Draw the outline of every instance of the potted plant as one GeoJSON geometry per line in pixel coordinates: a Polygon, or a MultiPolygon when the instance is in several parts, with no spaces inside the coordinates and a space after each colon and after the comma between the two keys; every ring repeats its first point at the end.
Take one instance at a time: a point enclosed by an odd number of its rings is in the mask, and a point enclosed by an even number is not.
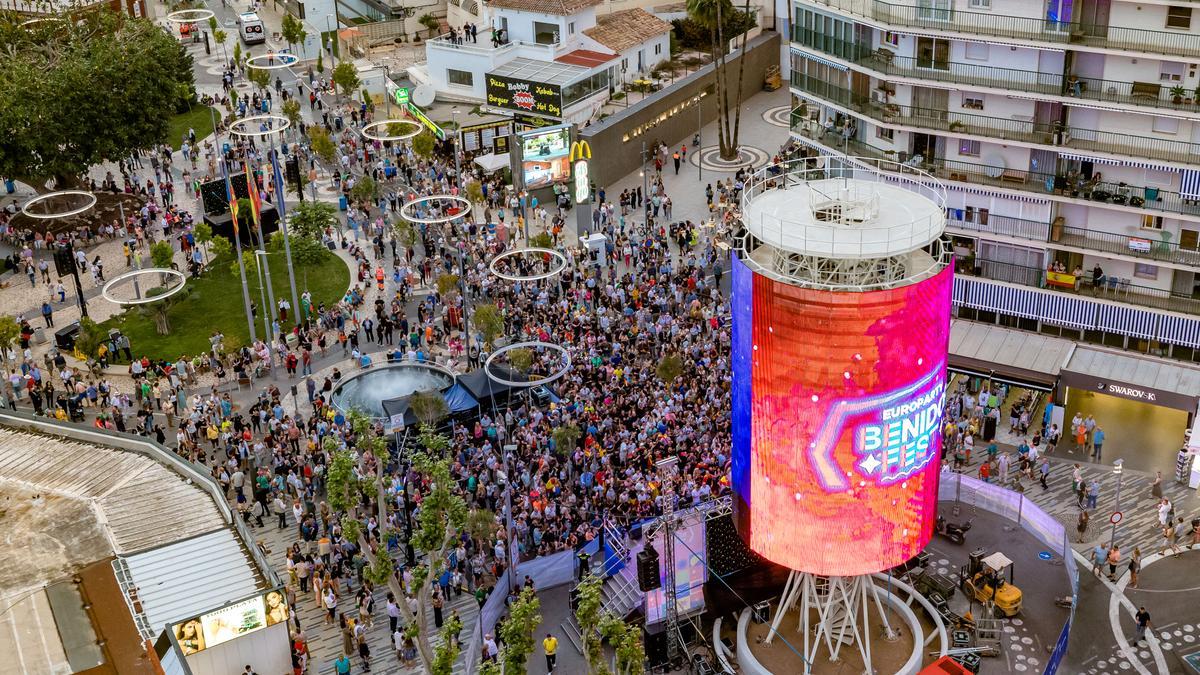
{"type": "Polygon", "coordinates": [[[1195,104],[1200,105],[1200,86],[1199,84],[1193,92],[1193,101],[1195,104]]]}
{"type": "Polygon", "coordinates": [[[1185,89],[1180,85],[1176,85],[1170,89],[1170,95],[1172,96],[1172,100],[1174,104],[1180,104],[1185,94],[1185,89]]]}
{"type": "Polygon", "coordinates": [[[954,132],[962,131],[965,127],[965,124],[961,121],[955,120],[949,123],[949,131],[954,132]]]}

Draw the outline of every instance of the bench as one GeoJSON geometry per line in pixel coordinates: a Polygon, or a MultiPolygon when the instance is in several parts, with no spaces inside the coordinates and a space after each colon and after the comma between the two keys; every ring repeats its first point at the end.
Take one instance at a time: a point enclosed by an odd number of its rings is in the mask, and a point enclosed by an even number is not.
{"type": "Polygon", "coordinates": [[[1144,98],[1152,100],[1159,100],[1161,89],[1161,84],[1154,82],[1133,82],[1131,89],[1131,97],[1136,98],[1144,98]]]}
{"type": "Polygon", "coordinates": [[[1026,185],[1026,176],[1024,172],[1013,169],[1009,169],[1002,172],[1000,178],[1001,182],[1008,183],[1012,183],[1022,185],[1026,185]]]}

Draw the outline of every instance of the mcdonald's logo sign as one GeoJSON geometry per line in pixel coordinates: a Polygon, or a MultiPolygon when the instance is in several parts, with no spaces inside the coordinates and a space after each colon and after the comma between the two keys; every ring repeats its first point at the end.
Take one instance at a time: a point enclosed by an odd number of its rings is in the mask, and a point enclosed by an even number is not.
{"type": "Polygon", "coordinates": [[[577,141],[572,143],[570,150],[569,161],[573,163],[579,160],[590,160],[592,157],[592,152],[587,141],[577,141]]]}
{"type": "Polygon", "coordinates": [[[589,198],[591,193],[588,166],[588,161],[592,156],[590,145],[585,141],[575,141],[571,146],[569,157],[569,162],[573,165],[574,179],[574,197],[577,204],[585,203],[589,198]]]}

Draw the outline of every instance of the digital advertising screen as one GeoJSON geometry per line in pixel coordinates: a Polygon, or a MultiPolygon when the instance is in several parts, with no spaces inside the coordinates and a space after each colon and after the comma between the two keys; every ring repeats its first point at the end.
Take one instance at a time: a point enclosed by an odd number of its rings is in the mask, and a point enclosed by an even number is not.
{"type": "Polygon", "coordinates": [[[732,276],[733,444],[732,474],[737,530],[753,551],[790,569],[824,575],[855,575],[879,572],[903,562],[924,548],[931,536],[936,511],[951,304],[952,268],[901,288],[858,292],[800,288],[755,273],[734,255],[732,276]]]}
{"type": "Polygon", "coordinates": [[[564,125],[519,133],[521,147],[521,162],[523,181],[526,189],[534,189],[550,185],[559,180],[564,180],[570,177],[570,125],[564,125]]]}
{"type": "Polygon", "coordinates": [[[189,655],[288,620],[289,608],[282,589],[274,589],[261,594],[223,607],[176,624],[172,628],[175,638],[184,654],[189,655]]]}
{"type": "MultiPolygon", "coordinates": [[[[703,588],[708,579],[706,555],[705,523],[701,519],[675,530],[675,591],[679,616],[685,616],[703,609],[705,604],[703,588]]],[[[667,581],[664,559],[660,557],[660,573],[661,587],[645,594],[647,624],[653,624],[665,620],[664,606],[667,581]]],[[[665,529],[660,528],[653,541],[653,546],[661,555],[665,548],[663,540],[665,529]]]]}

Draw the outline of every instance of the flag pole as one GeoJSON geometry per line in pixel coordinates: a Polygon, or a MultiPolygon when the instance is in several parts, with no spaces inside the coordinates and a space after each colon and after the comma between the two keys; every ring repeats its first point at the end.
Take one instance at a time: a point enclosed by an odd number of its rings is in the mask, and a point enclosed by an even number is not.
{"type": "Polygon", "coordinates": [[[279,163],[279,154],[275,147],[274,136],[272,136],[272,147],[271,154],[273,173],[273,179],[276,193],[277,209],[281,231],[284,238],[284,249],[292,301],[293,323],[300,324],[300,308],[290,244],[290,237],[287,225],[285,202],[284,182],[279,163]]]}
{"type": "MultiPolygon", "coordinates": [[[[251,345],[257,341],[253,315],[249,294],[241,246],[236,199],[226,165],[226,159],[219,138],[219,134],[216,134],[216,150],[219,156],[230,209],[233,234],[236,250],[237,264],[239,269],[244,309],[248,325],[251,345]]],[[[214,119],[214,134],[216,129],[216,124],[214,119]]]]}

